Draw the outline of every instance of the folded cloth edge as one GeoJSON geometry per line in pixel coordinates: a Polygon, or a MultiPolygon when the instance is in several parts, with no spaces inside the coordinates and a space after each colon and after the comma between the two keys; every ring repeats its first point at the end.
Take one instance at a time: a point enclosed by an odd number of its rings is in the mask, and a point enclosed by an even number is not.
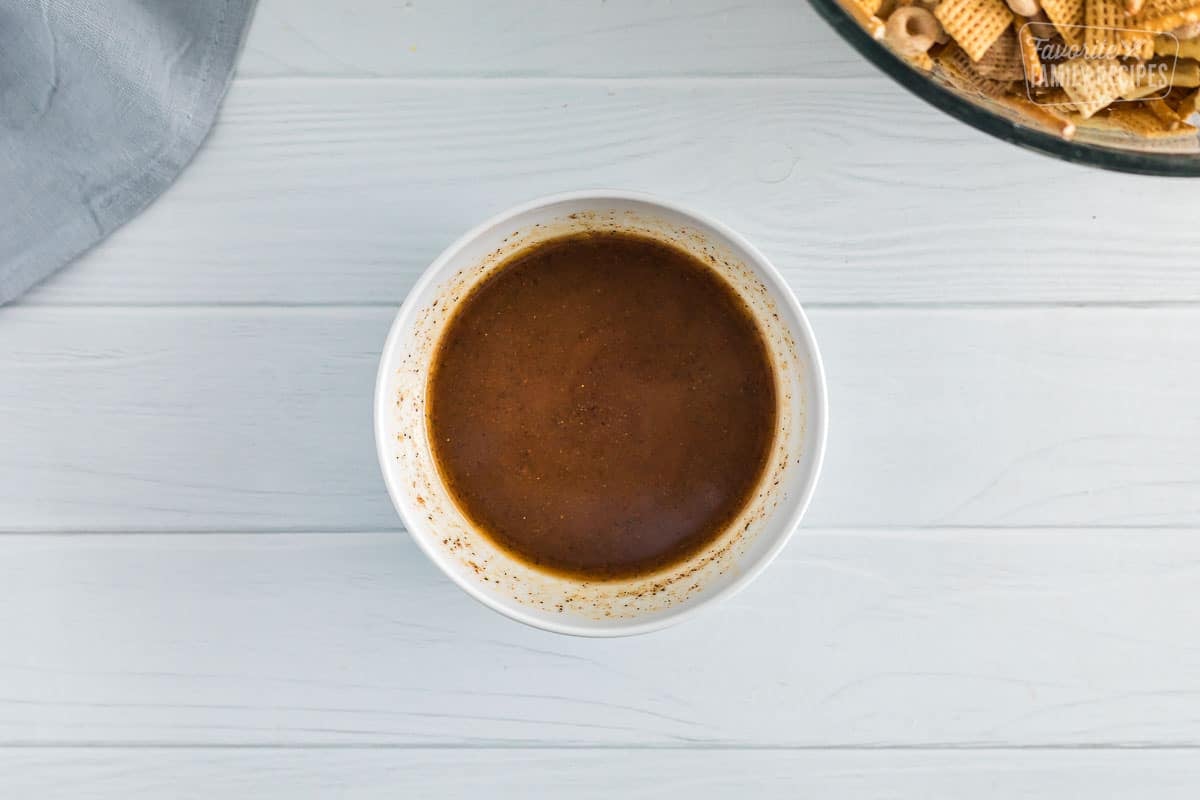
{"type": "Polygon", "coordinates": [[[53,237],[42,247],[25,252],[4,266],[5,270],[0,276],[0,306],[11,302],[88,251],[147,208],[170,187],[192,160],[210,134],[232,80],[258,0],[224,0],[223,8],[201,61],[207,65],[218,50],[232,45],[233,57],[222,75],[205,74],[187,106],[192,124],[170,133],[157,155],[107,193],[94,199],[89,209],[72,214],[62,221],[53,237]],[[195,118],[198,113],[204,113],[204,119],[195,118]],[[159,169],[166,164],[170,170],[159,169]]]}

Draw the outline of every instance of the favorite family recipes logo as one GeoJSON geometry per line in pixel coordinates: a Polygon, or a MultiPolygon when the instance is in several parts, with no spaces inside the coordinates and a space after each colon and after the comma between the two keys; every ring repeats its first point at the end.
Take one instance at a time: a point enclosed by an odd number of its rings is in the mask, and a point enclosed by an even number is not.
{"type": "Polygon", "coordinates": [[[1040,22],[1028,22],[1018,30],[1027,95],[1032,102],[1045,106],[1075,108],[1086,115],[1114,103],[1161,99],[1167,96],[1174,82],[1179,59],[1179,39],[1174,35],[1130,28],[1075,25],[1051,25],[1040,22]]]}

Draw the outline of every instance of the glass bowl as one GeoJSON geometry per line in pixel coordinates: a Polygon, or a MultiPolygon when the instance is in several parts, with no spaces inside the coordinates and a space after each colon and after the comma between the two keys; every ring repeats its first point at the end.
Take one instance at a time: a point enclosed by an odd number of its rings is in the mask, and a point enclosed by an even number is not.
{"type": "Polygon", "coordinates": [[[1021,115],[982,96],[962,91],[936,75],[916,69],[895,53],[884,42],[874,38],[835,0],[808,0],[812,6],[837,32],[865,58],[911,92],[932,105],[981,131],[1008,142],[1068,161],[1116,171],[1163,176],[1200,176],[1200,141],[1193,137],[1186,140],[1160,140],[1132,137],[1111,131],[1080,126],[1073,139],[1068,140],[1025,119],[1021,115]]]}

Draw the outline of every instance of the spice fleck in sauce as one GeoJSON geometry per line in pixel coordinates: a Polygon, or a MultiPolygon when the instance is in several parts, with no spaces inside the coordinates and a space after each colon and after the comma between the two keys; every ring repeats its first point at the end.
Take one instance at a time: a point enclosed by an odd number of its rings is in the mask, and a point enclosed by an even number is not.
{"type": "Polygon", "coordinates": [[[477,528],[505,550],[541,570],[588,579],[624,578],[650,573],[685,560],[716,538],[748,502],[763,472],[773,438],[777,410],[774,375],[762,335],[740,299],[717,273],[688,253],[656,240],[621,233],[599,232],[563,236],[518,253],[475,288],[457,307],[437,348],[427,394],[428,428],[440,474],[460,509],[477,528]]]}

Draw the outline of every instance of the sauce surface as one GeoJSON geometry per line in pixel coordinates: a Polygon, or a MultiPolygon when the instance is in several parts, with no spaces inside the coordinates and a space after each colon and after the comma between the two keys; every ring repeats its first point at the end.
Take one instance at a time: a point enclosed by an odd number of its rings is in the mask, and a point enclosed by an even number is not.
{"type": "Polygon", "coordinates": [[[674,246],[628,234],[600,232],[568,235],[517,253],[461,301],[438,344],[427,392],[427,424],[439,472],[456,503],[474,526],[507,551],[541,570],[590,579],[626,578],[653,572],[684,560],[711,542],[746,505],[764,470],[773,438],[777,410],[773,368],[759,329],[731,287],[708,266],[674,246]]]}

